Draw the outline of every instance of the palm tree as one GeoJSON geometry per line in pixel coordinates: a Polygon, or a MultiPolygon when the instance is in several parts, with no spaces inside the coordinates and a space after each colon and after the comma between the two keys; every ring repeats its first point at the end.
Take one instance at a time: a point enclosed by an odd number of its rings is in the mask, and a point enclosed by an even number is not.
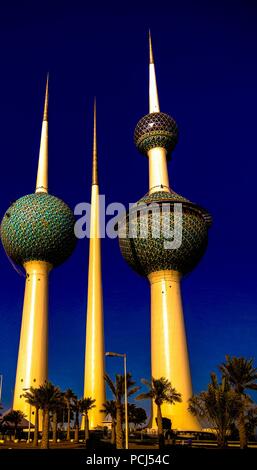
{"type": "MultiPolygon", "coordinates": [[[[0,431],[1,433],[1,428],[3,420],[2,419],[1,417],[0,422],[0,431]]],[[[1,401],[0,404],[0,410],[4,409],[3,408],[1,401]]],[[[0,411],[0,413],[0,418],[2,415],[0,411]]]]}
{"type": "Polygon", "coordinates": [[[95,404],[94,404],[96,400],[91,398],[92,397],[85,397],[87,398],[82,398],[80,401],[80,411],[84,414],[85,420],[85,442],[88,440],[89,436],[89,424],[88,413],[91,409],[95,407],[95,404]]]}
{"type": "Polygon", "coordinates": [[[204,391],[197,395],[194,395],[189,401],[189,411],[194,415],[205,419],[215,428],[217,435],[217,445],[220,447],[225,447],[228,433],[229,434],[231,427],[239,415],[241,408],[241,402],[237,394],[231,388],[227,377],[223,377],[220,385],[219,383],[216,374],[212,373],[211,376],[211,381],[206,392],[204,391]]]}
{"type": "Polygon", "coordinates": [[[75,396],[72,401],[72,410],[74,411],[75,415],[75,427],[74,442],[77,443],[79,442],[79,422],[80,404],[80,400],[75,396]]]}
{"type": "Polygon", "coordinates": [[[111,419],[111,444],[115,444],[116,440],[116,405],[114,400],[107,400],[103,405],[103,409],[99,411],[105,413],[105,416],[110,415],[111,419]]]}
{"type": "Polygon", "coordinates": [[[57,403],[62,399],[62,393],[59,387],[54,386],[51,382],[45,382],[45,384],[39,387],[40,399],[40,407],[43,411],[43,428],[41,448],[45,449],[49,449],[49,416],[50,412],[55,408],[57,403]]]}
{"type": "Polygon", "coordinates": [[[247,436],[250,440],[250,438],[254,439],[254,436],[257,425],[257,406],[253,406],[247,411],[246,418],[246,428],[247,436]]]}
{"type": "Polygon", "coordinates": [[[63,410],[64,406],[65,406],[64,399],[64,395],[62,392],[61,395],[59,399],[53,404],[52,409],[53,430],[53,442],[56,443],[57,441],[58,423],[58,416],[60,416],[60,411],[63,410]]]}
{"type": "Polygon", "coordinates": [[[39,422],[39,411],[41,403],[40,398],[40,390],[41,389],[37,388],[30,387],[29,390],[24,393],[23,396],[25,399],[25,401],[35,408],[35,420],[34,431],[33,446],[36,447],[38,446],[38,442],[39,422]]]}
{"type": "Polygon", "coordinates": [[[159,448],[163,447],[164,443],[163,427],[162,420],[162,416],[161,407],[164,402],[168,403],[173,404],[177,402],[181,402],[181,394],[174,389],[171,384],[166,378],[162,377],[160,379],[156,379],[152,377],[152,382],[142,379],[142,383],[144,383],[149,389],[148,393],[143,393],[139,395],[136,399],[140,400],[143,399],[149,399],[154,400],[157,407],[157,422],[159,442],[159,448]]]}
{"type": "Polygon", "coordinates": [[[69,441],[70,439],[70,430],[71,414],[73,399],[77,398],[73,391],[70,388],[66,390],[66,391],[64,394],[64,399],[67,409],[67,429],[66,440],[69,441]]]}
{"type": "Polygon", "coordinates": [[[226,357],[226,361],[220,365],[220,370],[223,375],[227,377],[232,387],[239,397],[240,397],[242,406],[241,407],[241,412],[238,421],[238,426],[240,442],[240,447],[243,449],[247,447],[247,439],[245,417],[245,413],[249,405],[249,396],[244,392],[247,390],[257,390],[257,369],[253,365],[253,359],[246,359],[243,357],[230,357],[228,354],[226,357]]]}
{"type": "Polygon", "coordinates": [[[3,421],[8,423],[10,424],[11,422],[14,426],[14,436],[16,439],[18,425],[22,422],[25,417],[25,415],[22,411],[18,410],[12,410],[4,416],[3,421]]]}
{"type": "Polygon", "coordinates": [[[128,409],[128,418],[129,422],[134,424],[136,426],[145,423],[146,419],[147,421],[147,416],[145,411],[143,408],[139,407],[138,407],[134,404],[129,404],[128,409]]]}
{"type": "MultiPolygon", "coordinates": [[[[116,411],[116,446],[119,450],[123,448],[123,443],[122,422],[122,402],[125,392],[125,382],[124,375],[116,374],[114,383],[107,373],[105,375],[105,379],[109,387],[113,394],[115,399],[116,411]]],[[[132,379],[132,375],[128,372],[126,377],[127,383],[127,393],[128,397],[135,393],[139,390],[138,386],[134,387],[135,383],[132,379]]]]}

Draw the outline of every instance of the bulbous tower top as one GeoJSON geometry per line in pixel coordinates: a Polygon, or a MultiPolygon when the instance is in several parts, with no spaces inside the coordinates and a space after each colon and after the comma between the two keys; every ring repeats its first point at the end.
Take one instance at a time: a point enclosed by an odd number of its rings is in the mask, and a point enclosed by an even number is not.
{"type": "Polygon", "coordinates": [[[147,276],[152,272],[164,270],[175,270],[182,274],[186,274],[193,270],[203,255],[207,246],[208,234],[208,229],[211,223],[211,219],[207,211],[192,203],[185,198],[173,192],[169,192],[159,191],[152,194],[149,194],[140,199],[120,222],[120,230],[119,243],[122,255],[128,264],[140,275],[147,276]],[[181,241],[180,245],[172,249],[168,248],[165,242],[169,242],[178,231],[181,231],[181,241]],[[177,203],[182,205],[181,220],[174,212],[174,208],[177,203]],[[169,234],[171,238],[166,238],[165,234],[169,234]]]}
{"type": "Polygon", "coordinates": [[[7,254],[16,264],[23,265],[25,262],[39,260],[48,262],[54,266],[60,265],[64,261],[70,256],[76,244],[76,239],[74,233],[74,226],[75,220],[72,210],[60,199],[45,192],[37,192],[21,197],[11,205],[4,215],[1,225],[1,239],[5,250],[7,254]]]}
{"type": "Polygon", "coordinates": [[[172,150],[174,150],[178,140],[178,129],[177,125],[175,121],[172,117],[165,113],[159,112],[154,112],[146,115],[140,119],[136,126],[134,134],[134,141],[136,146],[140,152],[146,155],[149,150],[156,147],[160,147],[165,149],[167,153],[167,157],[169,157],[172,150]]]}

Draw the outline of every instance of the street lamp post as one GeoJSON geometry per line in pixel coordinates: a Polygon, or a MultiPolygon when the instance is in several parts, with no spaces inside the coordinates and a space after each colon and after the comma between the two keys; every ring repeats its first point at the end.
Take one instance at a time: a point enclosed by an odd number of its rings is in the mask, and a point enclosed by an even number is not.
{"type": "Polygon", "coordinates": [[[125,418],[125,449],[128,449],[128,404],[127,385],[127,361],[126,354],[117,353],[113,352],[106,352],[105,355],[111,357],[122,357],[124,360],[124,390],[125,418]]]}

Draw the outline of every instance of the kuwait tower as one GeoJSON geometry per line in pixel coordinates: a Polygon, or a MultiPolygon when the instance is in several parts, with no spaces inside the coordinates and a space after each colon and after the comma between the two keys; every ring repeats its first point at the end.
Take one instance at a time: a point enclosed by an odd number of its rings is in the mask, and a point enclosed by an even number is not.
{"type": "Polygon", "coordinates": [[[48,193],[48,80],[47,82],[40,147],[36,185],[35,193],[25,195],[14,202],[5,213],[1,223],[1,240],[6,253],[12,262],[23,267],[26,273],[25,288],[16,377],[13,404],[13,409],[23,411],[28,418],[30,405],[26,403],[23,397],[24,390],[33,387],[37,388],[47,380],[48,372],[48,277],[51,270],[66,260],[74,250],[76,243],[74,232],[75,219],[72,211],[62,200],[48,193]]]}
{"type": "MultiPolygon", "coordinates": [[[[167,164],[178,140],[178,129],[175,120],[169,115],[160,111],[154,61],[150,37],[149,113],[140,119],[135,129],[134,139],[137,149],[147,157],[149,166],[149,192],[137,202],[121,222],[119,240],[121,252],[127,263],[138,273],[149,280],[151,295],[151,374],[156,380],[164,376],[182,396],[182,402],[174,405],[163,404],[162,409],[163,417],[171,419],[173,429],[182,430],[201,430],[200,425],[195,417],[188,412],[188,400],[192,395],[192,388],[180,284],[183,276],[193,270],[203,255],[207,245],[208,231],[212,219],[204,209],[178,194],[170,188],[167,164]],[[173,237],[166,237],[165,233],[178,234],[179,242],[176,247],[167,244],[168,238],[173,241],[173,237]],[[181,212],[179,217],[178,207],[181,212]]],[[[156,408],[153,403],[152,428],[156,428],[156,408]]]]}
{"type": "Polygon", "coordinates": [[[102,280],[101,265],[100,217],[99,200],[98,166],[97,157],[96,113],[96,101],[94,107],[93,151],[93,162],[92,175],[91,198],[90,229],[89,266],[88,267],[88,285],[87,308],[86,331],[85,365],[84,380],[84,397],[95,399],[95,407],[89,411],[89,425],[90,429],[103,425],[104,416],[101,410],[106,400],[105,394],[104,367],[104,331],[103,308],[102,280]]]}

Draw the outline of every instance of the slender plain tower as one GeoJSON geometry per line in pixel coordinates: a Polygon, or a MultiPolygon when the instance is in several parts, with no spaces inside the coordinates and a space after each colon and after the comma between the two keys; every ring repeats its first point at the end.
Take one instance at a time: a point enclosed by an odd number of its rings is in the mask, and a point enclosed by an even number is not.
{"type": "MultiPolygon", "coordinates": [[[[47,380],[48,370],[48,275],[52,268],[60,264],[69,257],[75,247],[76,241],[74,233],[74,226],[75,220],[71,209],[60,199],[48,193],[48,79],[47,81],[46,92],[39,157],[36,187],[35,193],[24,196],[14,202],[9,208],[2,219],[1,228],[1,239],[7,256],[15,263],[24,267],[26,274],[26,279],[21,328],[13,405],[14,409],[23,411],[29,419],[29,406],[23,398],[24,390],[32,386],[39,387],[47,380]]],[[[33,414],[30,421],[34,422],[33,414]]]]}
{"type": "MultiPolygon", "coordinates": [[[[207,237],[211,219],[206,211],[173,191],[170,187],[167,166],[167,161],[177,142],[178,130],[176,123],[169,115],[160,111],[151,39],[149,34],[150,60],[149,103],[149,113],[140,120],[136,127],[134,137],[135,143],[140,152],[148,157],[149,165],[149,193],[136,203],[134,207],[122,222],[120,226],[122,230],[119,241],[122,255],[131,267],[149,280],[151,289],[151,362],[152,376],[157,379],[163,377],[168,379],[176,390],[182,394],[182,402],[175,405],[164,404],[162,408],[163,416],[171,419],[173,428],[181,430],[199,430],[200,426],[196,418],[191,415],[188,410],[188,400],[192,395],[192,389],[186,336],[180,287],[181,276],[192,270],[201,258],[207,246],[207,237]],[[176,248],[170,249],[165,242],[164,232],[173,231],[177,233],[181,230],[182,236],[181,241],[176,248]],[[180,220],[174,209],[179,202],[183,217],[180,220]],[[148,211],[139,212],[141,204],[146,205],[148,211]],[[154,232],[157,228],[161,229],[159,237],[154,232]],[[170,212],[166,212],[167,206],[170,212]],[[156,206],[159,216],[157,217],[156,206]],[[133,237],[132,233],[138,235],[133,237]],[[154,206],[150,207],[153,202],[154,206]]],[[[153,403],[152,428],[156,428],[156,408],[153,403]]]]}
{"type": "Polygon", "coordinates": [[[104,335],[103,312],[102,280],[101,267],[101,252],[100,229],[99,194],[97,151],[96,118],[96,102],[94,102],[94,118],[93,141],[93,160],[92,177],[91,200],[90,229],[90,241],[89,256],[88,279],[87,313],[86,328],[85,368],[84,385],[84,397],[90,397],[95,399],[95,407],[89,413],[89,425],[91,429],[102,425],[104,416],[100,411],[105,402],[104,359],[104,335]]]}

